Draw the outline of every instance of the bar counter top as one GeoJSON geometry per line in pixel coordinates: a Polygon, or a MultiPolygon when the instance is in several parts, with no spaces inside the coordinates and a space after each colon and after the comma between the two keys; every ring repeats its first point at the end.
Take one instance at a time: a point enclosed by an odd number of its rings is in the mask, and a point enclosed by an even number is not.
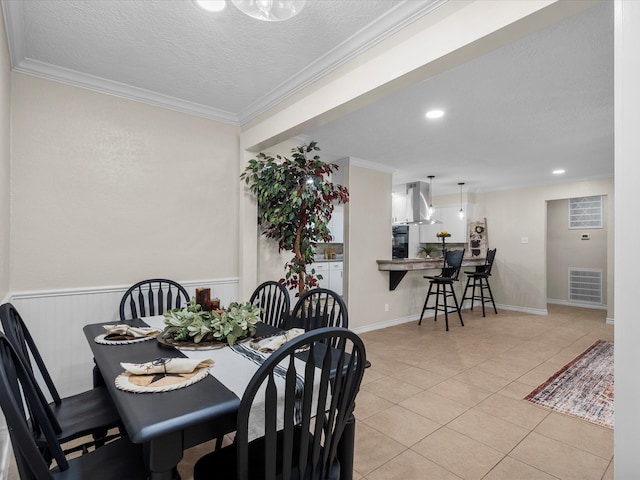
{"type": "MultiPolygon", "coordinates": [[[[378,270],[383,271],[406,271],[428,269],[437,269],[442,267],[443,260],[440,256],[439,258],[426,258],[404,259],[376,260],[378,266],[378,270]]],[[[464,257],[463,259],[462,266],[472,266],[484,264],[486,258],[474,257],[464,257]]]]}
{"type": "MultiPolygon", "coordinates": [[[[376,260],[379,271],[389,271],[389,289],[394,291],[408,271],[419,270],[440,269],[443,265],[443,260],[441,256],[440,258],[426,258],[404,259],[376,260]]],[[[485,257],[463,257],[462,267],[482,265],[485,263],[485,257]]]]}

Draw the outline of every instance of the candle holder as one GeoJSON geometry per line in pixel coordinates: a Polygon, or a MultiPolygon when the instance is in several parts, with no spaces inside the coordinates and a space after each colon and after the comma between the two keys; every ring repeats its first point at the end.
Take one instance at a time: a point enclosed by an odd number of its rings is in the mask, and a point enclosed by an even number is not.
{"type": "Polygon", "coordinates": [[[211,291],[210,288],[196,288],[196,296],[195,294],[196,303],[200,305],[203,311],[211,311],[211,302],[210,295],[211,291]]]}

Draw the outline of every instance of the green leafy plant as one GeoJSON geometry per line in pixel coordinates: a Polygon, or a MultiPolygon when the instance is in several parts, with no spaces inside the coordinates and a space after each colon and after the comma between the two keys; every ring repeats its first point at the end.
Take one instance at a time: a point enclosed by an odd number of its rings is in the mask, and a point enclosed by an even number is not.
{"type": "Polygon", "coordinates": [[[164,313],[164,319],[165,325],[164,336],[175,341],[190,341],[196,343],[211,341],[222,341],[232,346],[238,339],[252,335],[255,331],[255,325],[260,319],[261,309],[249,302],[243,303],[232,302],[226,310],[209,312],[202,310],[193,297],[186,307],[173,309],[164,313]]]}
{"type": "Polygon", "coordinates": [[[346,187],[331,182],[327,179],[331,173],[338,170],[338,165],[322,162],[317,154],[307,159],[309,153],[320,150],[315,141],[308,144],[293,148],[291,159],[280,156],[273,157],[261,153],[251,160],[240,177],[249,187],[251,192],[257,197],[259,222],[262,228],[262,234],[277,241],[279,250],[293,252],[293,258],[285,264],[285,276],[280,282],[301,292],[307,289],[317,286],[319,276],[315,277],[315,271],[308,275],[305,268],[314,261],[313,243],[331,241],[331,234],[327,227],[334,209],[334,203],[348,203],[348,191],[346,187]]]}
{"type": "Polygon", "coordinates": [[[437,250],[435,246],[427,244],[423,245],[421,245],[418,250],[418,254],[422,254],[426,257],[431,257],[429,256],[437,250]]]}

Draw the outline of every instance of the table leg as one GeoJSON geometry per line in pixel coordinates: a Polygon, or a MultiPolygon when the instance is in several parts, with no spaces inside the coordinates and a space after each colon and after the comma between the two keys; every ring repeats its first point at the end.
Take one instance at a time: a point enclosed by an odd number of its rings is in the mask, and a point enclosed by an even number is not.
{"type": "Polygon", "coordinates": [[[355,439],[355,418],[352,413],[349,419],[347,419],[344,431],[339,443],[337,455],[340,462],[340,480],[352,480],[353,476],[355,439]]]}
{"type": "Polygon", "coordinates": [[[178,431],[165,435],[145,444],[143,450],[146,466],[149,473],[149,480],[181,480],[177,470],[177,464],[182,460],[183,454],[183,441],[182,432],[178,431]]]}

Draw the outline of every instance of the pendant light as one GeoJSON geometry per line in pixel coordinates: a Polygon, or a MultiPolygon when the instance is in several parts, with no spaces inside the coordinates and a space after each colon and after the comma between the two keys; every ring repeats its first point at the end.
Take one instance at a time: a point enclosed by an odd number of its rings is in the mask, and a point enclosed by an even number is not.
{"type": "Polygon", "coordinates": [[[434,209],[432,203],[432,181],[434,177],[433,175],[428,175],[429,181],[429,202],[427,214],[427,219],[431,220],[434,214],[434,209]]]}
{"type": "Polygon", "coordinates": [[[465,215],[463,208],[462,193],[462,189],[465,184],[464,182],[459,182],[458,184],[460,187],[460,209],[458,213],[459,219],[462,220],[464,219],[465,215]]]}
{"type": "Polygon", "coordinates": [[[306,0],[231,0],[234,5],[245,14],[256,19],[266,21],[280,21],[289,19],[298,14],[305,6],[306,0]]]}

